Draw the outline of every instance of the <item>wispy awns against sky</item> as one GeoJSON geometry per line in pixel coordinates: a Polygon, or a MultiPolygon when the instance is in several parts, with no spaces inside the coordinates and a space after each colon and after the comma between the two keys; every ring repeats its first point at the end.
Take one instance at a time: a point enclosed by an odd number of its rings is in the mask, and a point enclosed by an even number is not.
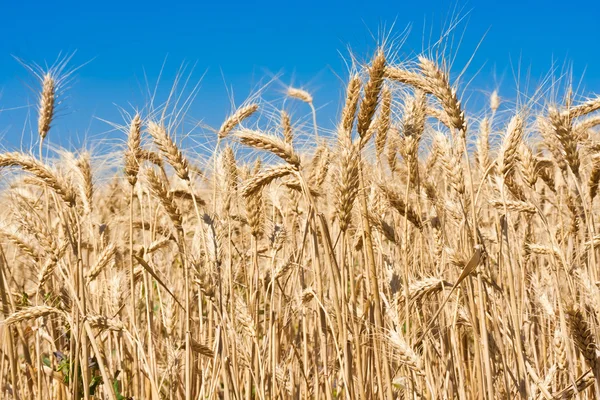
{"type": "MultiPolygon", "coordinates": [[[[164,64],[161,92],[164,96],[182,64],[187,62],[187,70],[194,69],[190,86],[202,78],[201,89],[188,115],[216,128],[230,111],[232,102],[240,104],[263,83],[279,77],[271,86],[270,97],[282,97],[285,85],[292,83],[313,92],[321,125],[333,125],[347,72],[348,48],[362,60],[369,58],[378,41],[387,36],[398,40],[409,25],[412,29],[397,54],[401,57],[413,57],[440,37],[440,33],[458,18],[461,22],[454,32],[455,67],[460,70],[475,53],[465,78],[473,81],[468,87],[473,93],[490,92],[500,86],[501,95],[515,99],[516,70],[521,66],[520,88],[525,88],[527,75],[532,77],[531,88],[554,68],[556,77],[571,62],[576,83],[583,74],[581,91],[594,92],[600,84],[600,57],[597,50],[599,3],[595,1],[564,2],[544,1],[478,1],[451,3],[439,0],[405,2],[395,1],[264,1],[259,4],[243,1],[178,2],[174,1],[106,1],[100,2],[64,1],[3,2],[0,9],[3,18],[0,27],[0,107],[0,131],[3,146],[28,148],[35,135],[35,80],[13,57],[40,64],[51,63],[61,54],[76,53],[71,63],[73,67],[86,64],[74,74],[50,138],[53,143],[76,146],[93,140],[119,137],[104,120],[121,122],[120,108],[130,111],[146,105],[148,84],[153,87],[164,64]]],[[[299,118],[308,113],[301,104],[288,104],[299,118]]]]}

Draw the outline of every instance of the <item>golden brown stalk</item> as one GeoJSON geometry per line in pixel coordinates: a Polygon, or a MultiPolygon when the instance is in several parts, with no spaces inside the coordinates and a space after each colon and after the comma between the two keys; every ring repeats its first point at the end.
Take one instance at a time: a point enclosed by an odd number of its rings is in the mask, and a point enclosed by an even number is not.
{"type": "Polygon", "coordinates": [[[232,130],[244,120],[249,117],[253,114],[259,109],[258,104],[250,104],[240,108],[232,115],[224,121],[221,127],[218,132],[218,136],[221,138],[225,137],[232,130]]]}
{"type": "Polygon", "coordinates": [[[536,121],[537,127],[543,138],[547,149],[550,151],[555,161],[558,166],[562,171],[566,171],[567,166],[561,145],[556,135],[553,126],[549,120],[549,119],[542,116],[538,116],[536,121]]]}
{"type": "Polygon", "coordinates": [[[174,169],[178,177],[183,180],[188,181],[190,180],[189,173],[190,169],[188,161],[183,155],[173,140],[168,133],[166,128],[163,124],[159,124],[153,121],[149,121],[147,125],[148,131],[153,138],[155,143],[170,164],[174,169]]]}
{"type": "Polygon", "coordinates": [[[16,166],[32,174],[42,181],[59,195],[67,205],[74,206],[76,202],[76,196],[73,189],[63,177],[49,167],[43,164],[34,158],[25,154],[18,152],[0,153],[0,168],[16,166]]]}
{"type": "Polygon", "coordinates": [[[566,196],[566,205],[571,217],[571,223],[569,228],[569,232],[575,235],[579,232],[582,217],[582,213],[580,210],[581,203],[581,199],[576,199],[571,193],[567,192],[565,198],[566,196]]]}
{"type": "Polygon", "coordinates": [[[134,229],[141,229],[151,231],[155,231],[157,234],[168,237],[174,240],[174,236],[172,234],[170,227],[162,226],[159,224],[151,224],[148,222],[134,221],[132,225],[134,229]]]}
{"type": "Polygon", "coordinates": [[[596,98],[588,100],[576,106],[571,107],[564,113],[568,119],[572,119],[584,116],[593,112],[600,110],[600,97],[596,97],[596,98]]]}
{"type": "Polygon", "coordinates": [[[20,225],[21,229],[36,239],[46,254],[51,255],[57,254],[57,242],[58,238],[56,234],[50,230],[41,215],[37,213],[34,209],[30,209],[25,200],[19,200],[16,205],[16,218],[15,222],[20,225]]]}
{"type": "Polygon", "coordinates": [[[116,246],[112,243],[107,245],[97,257],[96,263],[89,269],[87,275],[87,279],[88,283],[92,280],[96,278],[99,274],[109,263],[113,258],[117,250],[116,246]]]}
{"type": "MultiPolygon", "coordinates": [[[[245,198],[246,202],[246,215],[248,223],[250,227],[251,233],[255,238],[261,237],[263,233],[263,203],[262,191],[260,189],[255,190],[252,194],[245,198]]],[[[261,163],[260,159],[257,159],[253,168],[252,176],[258,176],[261,167],[261,163]]]]}
{"type": "Polygon", "coordinates": [[[389,79],[401,83],[416,87],[428,93],[431,93],[427,82],[423,76],[417,73],[403,69],[394,67],[387,66],[384,71],[384,76],[389,79]]]}
{"type": "Polygon", "coordinates": [[[207,346],[200,343],[193,339],[190,342],[192,350],[196,353],[203,356],[208,358],[211,359],[215,356],[213,350],[208,347],[207,346]]]}
{"type": "Polygon", "coordinates": [[[131,186],[135,186],[138,177],[140,160],[141,140],[141,126],[142,122],[139,114],[136,114],[130,123],[127,145],[124,157],[125,157],[125,174],[131,186]]]}
{"type": "Polygon", "coordinates": [[[565,339],[561,331],[557,329],[554,334],[553,341],[553,348],[555,355],[555,362],[557,366],[558,370],[564,370],[567,364],[566,346],[565,339]]]}
{"type": "Polygon", "coordinates": [[[241,129],[235,134],[243,144],[259,149],[271,152],[290,164],[297,167],[300,165],[300,158],[299,158],[290,144],[276,137],[258,131],[247,129],[241,129]]]}
{"type": "Polygon", "coordinates": [[[281,112],[281,123],[284,139],[285,142],[291,145],[292,145],[293,141],[293,132],[290,115],[285,111],[283,109],[281,112]]]}
{"type": "Polygon", "coordinates": [[[379,100],[380,93],[384,82],[384,73],[386,62],[385,56],[383,50],[379,49],[374,56],[371,67],[369,70],[369,79],[364,88],[364,96],[358,112],[358,122],[357,129],[360,136],[364,137],[367,133],[372,122],[379,100]]]}
{"type": "Polygon", "coordinates": [[[424,57],[419,57],[420,67],[422,72],[426,78],[432,94],[438,98],[444,110],[452,122],[453,127],[460,132],[461,137],[466,136],[467,125],[464,112],[463,111],[455,89],[450,84],[448,74],[440,69],[434,62],[424,57]]]}
{"type": "Polygon", "coordinates": [[[386,239],[393,243],[397,243],[396,233],[393,227],[384,220],[381,216],[374,213],[370,212],[368,216],[369,220],[373,227],[375,229],[383,234],[386,239]]]}
{"type": "Polygon", "coordinates": [[[552,192],[556,192],[556,183],[554,179],[555,172],[554,171],[554,166],[549,166],[551,167],[540,167],[538,171],[540,177],[546,184],[551,190],[552,192]]]}
{"type": "Polygon", "coordinates": [[[225,213],[230,214],[232,200],[234,199],[237,192],[238,182],[238,173],[235,155],[230,146],[227,146],[222,152],[219,160],[220,176],[220,188],[222,196],[222,208],[225,213]]]}
{"type": "Polygon", "coordinates": [[[562,152],[560,154],[564,159],[564,160],[569,166],[575,176],[579,177],[580,158],[579,157],[577,139],[574,134],[572,125],[572,121],[568,115],[561,114],[557,110],[553,109],[549,113],[548,119],[553,129],[555,135],[562,148],[562,152]]]}
{"type": "Polygon", "coordinates": [[[51,127],[55,112],[56,91],[55,84],[55,80],[51,73],[47,73],[43,75],[42,86],[42,90],[39,101],[38,114],[38,132],[42,140],[46,137],[51,127]]]}
{"type": "Polygon", "coordinates": [[[318,129],[316,117],[316,110],[313,103],[313,97],[307,91],[297,88],[289,87],[286,94],[290,97],[298,99],[307,103],[310,107],[312,111],[313,125],[315,135],[315,139],[318,140],[318,129]]]}
{"type": "Polygon", "coordinates": [[[237,190],[238,182],[238,170],[235,155],[232,148],[228,145],[223,151],[223,165],[226,175],[227,185],[230,190],[237,190]]]}
{"type": "Polygon", "coordinates": [[[184,189],[172,189],[168,191],[173,197],[175,199],[188,201],[193,202],[195,201],[196,204],[202,206],[206,205],[206,202],[201,198],[199,194],[193,194],[190,190],[184,189]]]}
{"type": "Polygon", "coordinates": [[[420,91],[416,91],[415,96],[407,99],[403,108],[402,133],[404,137],[415,137],[419,141],[425,128],[426,108],[424,92],[420,91]]]}
{"type": "Polygon", "coordinates": [[[325,147],[318,147],[319,155],[318,160],[315,155],[312,162],[313,166],[310,174],[309,181],[313,188],[317,190],[321,189],[323,185],[328,174],[331,162],[331,155],[329,150],[325,147]]]}
{"type": "Polygon", "coordinates": [[[93,205],[93,200],[94,188],[90,155],[87,151],[80,155],[76,161],[76,165],[79,177],[78,181],[79,185],[80,198],[83,204],[86,214],[91,213],[93,205]]]}
{"type": "Polygon", "coordinates": [[[527,246],[530,251],[536,254],[553,256],[555,258],[564,265],[562,253],[555,247],[541,244],[537,243],[528,243],[527,246]]]}
{"type": "Polygon", "coordinates": [[[374,119],[371,124],[365,135],[360,137],[359,141],[359,145],[361,149],[365,147],[370,141],[373,136],[375,136],[375,135],[378,130],[378,123],[379,123],[378,119],[374,119]]]}
{"type": "Polygon", "coordinates": [[[522,175],[525,181],[530,188],[534,189],[536,183],[539,176],[538,171],[539,168],[537,159],[527,144],[522,143],[519,147],[519,154],[522,165],[522,175]]]}
{"type": "Polygon", "coordinates": [[[435,139],[435,143],[437,147],[437,153],[441,159],[441,163],[445,172],[448,177],[450,185],[460,194],[465,194],[464,171],[461,160],[460,151],[456,154],[455,149],[450,146],[446,137],[440,134],[437,134],[435,139]]]}
{"type": "Polygon", "coordinates": [[[38,272],[38,276],[37,293],[45,285],[52,276],[55,270],[58,265],[59,260],[63,257],[67,248],[68,243],[64,243],[60,248],[49,254],[44,263],[38,272]]]}
{"type": "Polygon", "coordinates": [[[391,112],[392,98],[391,89],[384,87],[382,91],[381,108],[378,115],[376,124],[377,128],[375,143],[377,157],[380,157],[383,152],[385,148],[386,140],[388,135],[388,131],[390,127],[391,119],[391,112]]]}
{"type": "Polygon", "coordinates": [[[577,379],[576,383],[570,385],[557,393],[553,394],[553,398],[560,399],[573,399],[576,393],[580,394],[585,391],[585,390],[596,382],[597,382],[594,374],[588,371],[583,375],[577,379]]]}
{"type": "Polygon", "coordinates": [[[235,301],[236,308],[235,308],[237,312],[235,316],[236,319],[239,324],[238,326],[240,327],[244,334],[253,339],[257,337],[256,327],[248,306],[246,302],[241,298],[243,297],[236,296],[235,301]]]}
{"type": "Polygon", "coordinates": [[[3,321],[0,321],[0,323],[8,326],[14,324],[21,322],[54,314],[65,315],[62,311],[56,308],[42,305],[40,306],[28,307],[12,314],[3,321]]]}
{"type": "Polygon", "coordinates": [[[404,109],[404,113],[402,123],[402,129],[404,137],[404,145],[401,152],[406,161],[409,168],[409,175],[412,183],[418,183],[418,152],[422,136],[425,129],[426,109],[426,100],[425,93],[420,90],[416,90],[414,96],[405,102],[404,109]]]}
{"type": "Polygon", "coordinates": [[[488,201],[492,206],[498,209],[503,210],[505,206],[507,210],[513,211],[534,214],[537,212],[536,208],[532,205],[524,201],[500,200],[493,199],[488,201]]]}
{"type": "Polygon", "coordinates": [[[151,168],[146,168],[145,175],[150,189],[153,194],[161,204],[165,210],[168,216],[171,220],[174,226],[178,231],[182,231],[183,216],[175,203],[174,195],[168,190],[165,183],[161,177],[157,174],[155,170],[151,168]]]}
{"type": "Polygon", "coordinates": [[[433,233],[434,250],[434,254],[435,258],[437,264],[441,263],[442,258],[444,249],[444,234],[442,226],[440,221],[437,216],[430,220],[431,225],[433,233]]]}
{"type": "Polygon", "coordinates": [[[593,369],[595,374],[598,358],[596,345],[593,332],[582,314],[581,310],[571,307],[565,311],[570,335],[572,338],[578,350],[580,351],[589,367],[593,369]]]}
{"type": "Polygon", "coordinates": [[[499,171],[503,177],[508,178],[513,175],[518,161],[517,154],[522,139],[524,127],[524,120],[519,114],[513,116],[508,125],[499,155],[499,159],[498,163],[499,167],[499,171]]]}
{"type": "Polygon", "coordinates": [[[524,200],[525,196],[522,188],[515,178],[515,173],[518,163],[518,151],[522,140],[524,128],[524,120],[521,116],[517,114],[510,120],[499,154],[498,169],[502,177],[504,183],[512,195],[520,200],[524,200]]]}
{"type": "Polygon", "coordinates": [[[409,205],[404,201],[403,196],[399,195],[395,191],[383,184],[382,183],[379,187],[386,197],[391,207],[395,209],[399,213],[407,219],[413,225],[420,230],[423,228],[423,224],[421,216],[409,205]]]}
{"type": "Polygon", "coordinates": [[[254,175],[251,179],[246,182],[242,190],[242,194],[245,198],[253,195],[275,180],[297,172],[295,167],[288,165],[281,165],[273,167],[254,175]]]}
{"type": "Polygon", "coordinates": [[[354,145],[350,147],[344,147],[340,149],[338,170],[335,180],[335,212],[341,231],[347,230],[351,220],[351,214],[355,199],[358,193],[358,151],[354,145]]]}
{"type": "Polygon", "coordinates": [[[402,335],[395,330],[391,330],[389,336],[389,341],[399,353],[394,354],[398,356],[398,361],[413,370],[420,375],[424,375],[423,370],[422,363],[420,359],[415,352],[411,347],[406,341],[402,335]]]}
{"type": "Polygon", "coordinates": [[[399,131],[395,128],[391,128],[389,137],[388,141],[387,152],[387,162],[391,172],[393,173],[398,169],[397,160],[397,155],[399,148],[399,131]]]}
{"type": "Polygon", "coordinates": [[[124,323],[115,318],[108,318],[104,316],[98,315],[89,315],[85,317],[89,322],[91,327],[103,331],[107,331],[122,332],[126,330],[124,323]]]}
{"type": "Polygon", "coordinates": [[[313,98],[311,94],[305,90],[297,88],[291,87],[289,87],[287,91],[287,95],[290,97],[298,99],[306,103],[311,104],[312,104],[313,100],[313,98]]]}
{"type": "Polygon", "coordinates": [[[445,111],[437,108],[438,107],[433,107],[430,106],[426,107],[426,115],[428,116],[436,119],[441,123],[450,129],[454,128],[453,127],[453,123],[447,115],[445,111]]]}
{"type": "Polygon", "coordinates": [[[435,294],[441,291],[445,288],[449,289],[452,287],[452,283],[445,281],[442,279],[434,277],[428,277],[411,283],[409,287],[409,296],[411,301],[416,301],[421,299],[426,296],[435,294]]]}
{"type": "Polygon", "coordinates": [[[352,139],[352,132],[360,95],[361,83],[360,77],[355,74],[350,80],[347,87],[346,98],[344,108],[342,112],[342,120],[341,131],[338,132],[338,138],[345,143],[351,143],[352,139]]]}
{"type": "Polygon", "coordinates": [[[172,240],[172,238],[164,237],[163,237],[156,240],[151,243],[146,247],[142,248],[143,254],[150,254],[155,252],[167,246],[172,240]]]}
{"type": "MultiPolygon", "coordinates": [[[[207,257],[210,262],[217,266],[221,265],[221,256],[222,252],[221,239],[220,229],[216,226],[215,218],[207,214],[203,214],[202,218],[204,234],[207,239],[207,257]]],[[[215,290],[212,287],[211,290],[215,290]]]]}
{"type": "Polygon", "coordinates": [[[585,132],[590,129],[600,125],[600,117],[599,115],[595,115],[582,120],[581,120],[574,125],[574,131],[579,132],[585,132]]]}
{"type": "Polygon", "coordinates": [[[477,140],[477,162],[481,171],[486,171],[490,165],[489,148],[489,137],[491,128],[490,126],[490,122],[486,117],[480,122],[479,129],[479,134],[477,140]]]}
{"type": "Polygon", "coordinates": [[[0,235],[3,236],[20,249],[24,253],[30,257],[36,262],[40,260],[41,256],[35,246],[25,237],[18,232],[12,232],[4,228],[0,228],[0,235]]]}
{"type": "Polygon", "coordinates": [[[588,181],[588,189],[590,201],[593,201],[597,194],[598,190],[598,185],[600,181],[600,156],[596,154],[592,161],[592,169],[588,181]]]}
{"type": "Polygon", "coordinates": [[[162,159],[158,153],[148,150],[144,149],[140,149],[139,152],[139,158],[140,162],[142,161],[146,161],[151,163],[162,169],[164,167],[164,163],[162,159]]]}

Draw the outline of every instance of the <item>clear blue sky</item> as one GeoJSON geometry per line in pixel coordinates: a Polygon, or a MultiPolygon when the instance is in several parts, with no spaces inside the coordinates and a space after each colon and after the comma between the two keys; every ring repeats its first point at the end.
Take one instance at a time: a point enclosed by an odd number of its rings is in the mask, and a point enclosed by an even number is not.
{"type": "MultiPolygon", "coordinates": [[[[0,143],[6,147],[29,146],[32,128],[27,125],[27,105],[34,102],[35,93],[30,88],[36,81],[12,56],[41,64],[54,61],[59,53],[77,52],[71,64],[76,66],[90,61],[75,74],[51,138],[54,143],[69,146],[93,139],[116,137],[101,119],[121,122],[118,106],[128,109],[143,106],[144,73],[153,83],[167,55],[164,83],[169,85],[183,61],[196,63],[194,78],[202,80],[201,90],[190,112],[192,116],[216,127],[231,110],[228,88],[233,88],[235,103],[240,104],[260,81],[281,72],[280,82],[272,86],[275,93],[289,83],[307,88],[314,94],[322,125],[330,124],[336,114],[342,86],[338,76],[346,77],[347,45],[363,59],[369,57],[383,31],[397,37],[411,24],[412,30],[400,52],[409,56],[421,52],[423,28],[432,39],[439,37],[440,28],[454,16],[465,16],[457,34],[465,30],[456,65],[463,65],[484,38],[468,72],[477,76],[470,88],[490,91],[501,84],[501,95],[515,98],[508,88],[514,86],[513,70],[520,62],[533,78],[547,75],[554,61],[560,67],[566,62],[572,63],[576,79],[585,73],[584,84],[587,92],[600,92],[600,56],[598,50],[598,21],[600,5],[597,1],[471,1],[453,2],[433,0],[404,2],[400,1],[265,1],[255,4],[245,1],[218,1],[187,3],[172,1],[121,1],[107,0],[98,2],[78,1],[3,1],[0,6],[0,110],[0,143]]],[[[306,111],[296,106],[299,115],[306,111]]]]}

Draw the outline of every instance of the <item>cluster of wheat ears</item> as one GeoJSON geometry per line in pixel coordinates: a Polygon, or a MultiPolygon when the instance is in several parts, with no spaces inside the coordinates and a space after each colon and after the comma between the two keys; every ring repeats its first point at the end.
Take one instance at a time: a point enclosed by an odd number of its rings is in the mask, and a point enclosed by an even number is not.
{"type": "MultiPolygon", "coordinates": [[[[60,78],[51,71],[42,75],[38,109],[39,153],[1,152],[0,165],[4,178],[0,231],[0,387],[3,398],[70,399],[257,399],[532,398],[600,398],[599,325],[600,318],[599,257],[594,204],[600,178],[600,142],[594,127],[600,123],[600,98],[576,102],[569,90],[562,101],[536,107],[514,107],[507,118],[495,116],[501,101],[495,93],[479,118],[466,113],[445,65],[425,56],[403,66],[390,63],[380,48],[370,61],[350,75],[335,133],[321,136],[316,123],[305,130],[314,136],[315,147],[298,146],[300,126],[285,110],[272,115],[267,129],[253,123],[264,105],[251,101],[233,112],[214,133],[217,144],[209,161],[202,165],[177,144],[175,129],[161,112],[136,113],[127,121],[126,146],[117,176],[100,185],[88,152],[65,153],[55,158],[44,140],[52,130],[60,78]]],[[[286,95],[308,105],[314,118],[312,94],[291,87],[286,95]]]]}

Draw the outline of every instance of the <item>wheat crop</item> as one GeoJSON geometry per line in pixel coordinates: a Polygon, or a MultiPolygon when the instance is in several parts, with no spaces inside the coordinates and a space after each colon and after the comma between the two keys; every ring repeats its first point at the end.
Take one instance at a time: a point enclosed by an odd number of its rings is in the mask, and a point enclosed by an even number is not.
{"type": "Polygon", "coordinates": [[[423,55],[411,63],[398,63],[383,46],[362,66],[353,66],[333,134],[316,125],[315,96],[303,89],[287,89],[299,109],[309,104],[313,125],[307,129],[292,113],[256,99],[237,109],[224,111],[224,123],[213,130],[216,145],[209,161],[201,162],[180,142],[176,128],[160,111],[135,113],[122,127],[123,150],[115,176],[100,179],[95,154],[59,152],[47,145],[56,123],[54,76],[42,76],[38,109],[40,156],[18,151],[0,153],[2,174],[0,244],[0,389],[2,398],[63,399],[415,399],[600,398],[600,305],[599,234],[595,218],[600,170],[600,137],[597,130],[600,100],[549,99],[528,107],[512,107],[493,92],[483,109],[470,110],[446,63],[423,55]],[[298,138],[309,135],[316,146],[303,146],[298,138]],[[267,114],[268,126],[255,122],[267,114]]]}

